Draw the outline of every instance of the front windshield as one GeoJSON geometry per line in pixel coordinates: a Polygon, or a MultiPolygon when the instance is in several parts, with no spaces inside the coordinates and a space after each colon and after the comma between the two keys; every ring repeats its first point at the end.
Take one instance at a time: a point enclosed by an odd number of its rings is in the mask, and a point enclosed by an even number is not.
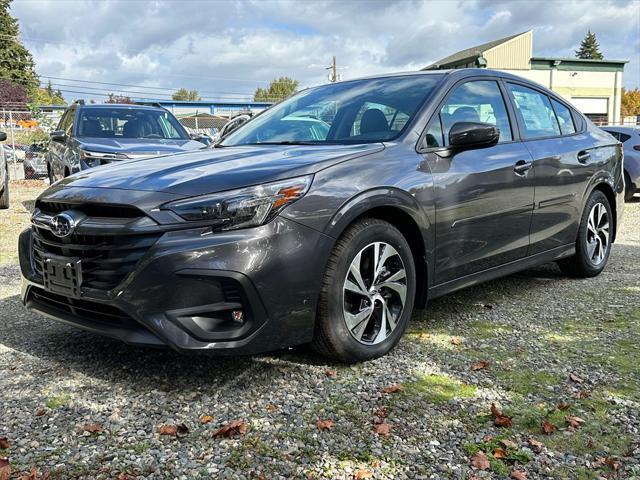
{"type": "Polygon", "coordinates": [[[392,140],[398,136],[441,79],[441,74],[413,75],[368,79],[325,85],[303,91],[266,111],[224,139],[220,146],[232,146],[252,144],[317,144],[366,143],[392,140]]]}
{"type": "Polygon", "coordinates": [[[81,110],[81,116],[78,128],[78,136],[83,137],[105,138],[154,139],[189,139],[186,131],[170,113],[162,110],[142,109],[119,107],[108,108],[104,107],[86,107],[81,110]]]}

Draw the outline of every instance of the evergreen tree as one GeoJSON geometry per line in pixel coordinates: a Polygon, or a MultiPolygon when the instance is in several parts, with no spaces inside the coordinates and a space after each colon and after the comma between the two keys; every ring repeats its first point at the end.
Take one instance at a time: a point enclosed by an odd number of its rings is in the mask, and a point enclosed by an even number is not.
{"type": "Polygon", "coordinates": [[[589,30],[585,37],[582,41],[578,50],[576,50],[576,57],[582,59],[593,59],[602,60],[603,56],[599,49],[599,45],[596,38],[596,35],[589,30]]]}
{"type": "Polygon", "coordinates": [[[299,82],[289,77],[281,77],[273,80],[270,84],[268,88],[257,88],[254,94],[254,101],[259,101],[276,102],[284,99],[292,95],[297,89],[299,85],[299,82]]]}
{"type": "Polygon", "coordinates": [[[10,15],[10,5],[12,0],[0,0],[0,47],[0,76],[22,86],[25,90],[31,94],[38,88],[39,82],[38,78],[34,70],[34,63],[31,54],[21,43],[19,37],[19,29],[17,20],[10,15]]]}

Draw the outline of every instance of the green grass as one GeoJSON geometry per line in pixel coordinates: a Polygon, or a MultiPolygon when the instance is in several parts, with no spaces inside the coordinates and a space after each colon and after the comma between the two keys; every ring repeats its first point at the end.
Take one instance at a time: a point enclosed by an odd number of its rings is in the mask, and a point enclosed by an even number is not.
{"type": "Polygon", "coordinates": [[[455,398],[470,398],[476,396],[476,387],[471,385],[464,384],[449,377],[441,375],[426,375],[417,381],[405,384],[405,388],[402,394],[408,396],[419,397],[432,403],[444,403],[455,398]]]}
{"type": "Polygon", "coordinates": [[[63,392],[57,395],[48,398],[45,403],[46,407],[53,410],[63,407],[69,404],[71,400],[71,395],[63,392]]]}
{"type": "Polygon", "coordinates": [[[513,370],[494,369],[494,374],[506,390],[517,393],[524,396],[538,392],[545,391],[546,387],[556,385],[563,380],[557,375],[542,371],[536,371],[520,368],[517,365],[513,370]]]}

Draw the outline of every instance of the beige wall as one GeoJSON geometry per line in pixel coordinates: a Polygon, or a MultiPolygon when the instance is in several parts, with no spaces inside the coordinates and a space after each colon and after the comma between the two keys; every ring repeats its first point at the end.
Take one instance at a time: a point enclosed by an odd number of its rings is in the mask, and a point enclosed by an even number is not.
{"type": "Polygon", "coordinates": [[[523,34],[497,46],[484,52],[483,55],[487,62],[487,68],[496,69],[500,69],[507,68],[521,70],[528,70],[530,67],[529,60],[532,56],[532,32],[529,31],[523,34]]]}

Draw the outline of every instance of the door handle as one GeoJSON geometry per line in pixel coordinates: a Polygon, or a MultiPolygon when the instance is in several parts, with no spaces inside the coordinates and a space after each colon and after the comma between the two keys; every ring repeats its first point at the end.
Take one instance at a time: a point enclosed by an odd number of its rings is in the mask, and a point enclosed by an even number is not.
{"type": "Polygon", "coordinates": [[[532,162],[523,160],[518,160],[520,161],[517,161],[514,167],[514,172],[519,175],[525,175],[528,170],[532,168],[532,162]]]}
{"type": "Polygon", "coordinates": [[[587,151],[580,151],[577,156],[578,161],[581,163],[586,163],[591,157],[590,153],[587,151]]]}

